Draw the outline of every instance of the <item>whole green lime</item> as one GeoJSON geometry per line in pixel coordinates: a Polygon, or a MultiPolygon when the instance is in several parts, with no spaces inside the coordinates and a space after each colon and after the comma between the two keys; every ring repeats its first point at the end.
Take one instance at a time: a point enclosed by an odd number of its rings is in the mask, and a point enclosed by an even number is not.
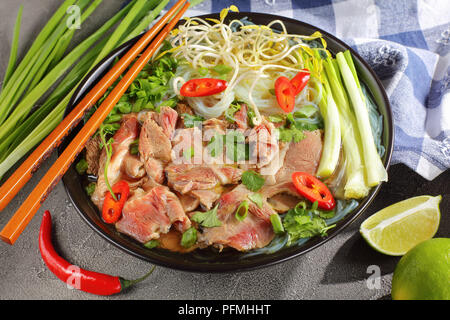
{"type": "Polygon", "coordinates": [[[391,295],[394,300],[450,300],[450,238],[435,238],[423,242],[419,244],[405,254],[396,266],[393,276],[391,295]]]}

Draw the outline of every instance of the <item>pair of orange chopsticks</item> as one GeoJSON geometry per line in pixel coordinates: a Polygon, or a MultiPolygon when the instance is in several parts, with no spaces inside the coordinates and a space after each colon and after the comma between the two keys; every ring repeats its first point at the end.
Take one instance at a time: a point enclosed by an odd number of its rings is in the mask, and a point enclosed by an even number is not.
{"type": "Polygon", "coordinates": [[[97,84],[70,113],[35,150],[0,188],[0,212],[26,183],[42,162],[60,143],[72,128],[76,126],[83,117],[86,111],[95,104],[98,100],[131,63],[147,46],[158,33],[156,38],[148,47],[111,92],[52,166],[0,233],[0,238],[10,244],[14,244],[18,237],[25,228],[53,188],[57,184],[73,162],[78,154],[82,151],[86,143],[104,121],[115,105],[160,46],[168,34],[173,29],[189,6],[188,0],[179,0],[159,21],[136,42],[133,46],[97,84]],[[162,31],[161,28],[168,23],[162,31]]]}

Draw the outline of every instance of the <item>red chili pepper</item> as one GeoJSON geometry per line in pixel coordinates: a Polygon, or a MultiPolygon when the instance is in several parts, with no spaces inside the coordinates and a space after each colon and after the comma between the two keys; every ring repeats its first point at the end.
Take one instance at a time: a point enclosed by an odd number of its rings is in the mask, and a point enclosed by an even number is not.
{"type": "Polygon", "coordinates": [[[120,277],[85,270],[71,264],[58,255],[52,244],[51,237],[51,231],[52,223],[50,211],[45,211],[43,217],[39,234],[39,246],[42,257],[49,270],[61,280],[74,287],[82,291],[98,295],[110,295],[118,293],[131,286],[147,278],[153,271],[155,267],[152,268],[151,271],[141,278],[134,280],[127,280],[120,277]]]}
{"type": "Polygon", "coordinates": [[[117,199],[117,201],[113,198],[110,192],[108,191],[105,196],[102,209],[102,217],[105,222],[111,224],[117,222],[121,216],[123,207],[129,195],[129,184],[125,181],[121,180],[111,187],[117,199]]]}
{"type": "Polygon", "coordinates": [[[310,78],[310,73],[308,69],[303,69],[299,72],[298,72],[296,76],[290,80],[291,84],[294,86],[295,90],[295,96],[296,96],[304,89],[310,78]]]}
{"type": "Polygon", "coordinates": [[[287,113],[291,112],[294,108],[295,102],[295,88],[287,77],[281,76],[275,82],[275,94],[279,105],[283,111],[287,113]]]}
{"type": "Polygon", "coordinates": [[[227,83],[225,80],[210,78],[203,78],[199,79],[192,79],[183,84],[180,90],[180,95],[188,97],[200,97],[213,95],[219,93],[223,91],[227,88],[227,83]]]}
{"type": "Polygon", "coordinates": [[[335,207],[336,203],[330,191],[325,184],[315,177],[307,173],[303,172],[295,172],[292,174],[292,178],[294,185],[299,193],[301,195],[307,199],[312,202],[318,202],[318,208],[326,210],[331,210],[335,207]]]}

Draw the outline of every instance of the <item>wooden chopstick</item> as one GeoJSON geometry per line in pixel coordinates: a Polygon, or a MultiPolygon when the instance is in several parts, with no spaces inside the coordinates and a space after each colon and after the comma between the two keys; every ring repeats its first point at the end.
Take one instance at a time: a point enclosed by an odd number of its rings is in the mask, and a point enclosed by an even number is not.
{"type": "Polygon", "coordinates": [[[131,63],[146,47],[162,28],[176,12],[188,0],[179,0],[159,21],[136,42],[133,46],[111,69],[77,105],[46,138],[9,178],[0,188],[0,211],[3,210],[19,191],[29,180],[42,163],[61,142],[67,135],[81,120],[88,109],[94,105],[97,101],[125,70],[131,63]]]}
{"type": "Polygon", "coordinates": [[[78,154],[82,151],[87,141],[95,132],[99,127],[142,69],[148,62],[163,42],[166,37],[179,21],[189,6],[188,1],[178,12],[175,16],[158,35],[111,92],[71,142],[45,175],[2,230],[0,234],[0,238],[4,241],[10,244],[14,243],[25,228],[53,188],[57,184],[73,162],[78,154]]]}

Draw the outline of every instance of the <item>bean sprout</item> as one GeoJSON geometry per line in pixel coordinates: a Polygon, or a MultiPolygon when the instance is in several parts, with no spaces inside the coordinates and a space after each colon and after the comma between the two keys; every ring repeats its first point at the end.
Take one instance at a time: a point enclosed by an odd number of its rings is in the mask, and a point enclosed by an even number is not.
{"type": "MultiPolygon", "coordinates": [[[[277,19],[266,25],[247,25],[239,20],[233,20],[227,24],[223,21],[218,21],[214,19],[188,18],[185,24],[179,27],[169,41],[176,50],[173,53],[174,57],[185,63],[178,68],[176,76],[172,81],[173,92],[179,96],[179,87],[186,81],[200,74],[198,69],[205,69],[212,70],[215,66],[223,64],[232,68],[232,72],[225,75],[228,85],[227,89],[221,94],[207,97],[187,98],[188,102],[197,113],[207,118],[220,116],[235,99],[245,102],[254,110],[255,116],[253,123],[257,124],[261,122],[263,113],[268,115],[280,112],[275,96],[269,92],[274,86],[275,79],[280,76],[285,76],[291,78],[304,67],[304,63],[301,52],[310,48],[306,41],[320,36],[308,36],[292,34],[288,34],[284,23],[277,19]],[[276,31],[273,27],[278,27],[280,31],[276,31]]],[[[296,98],[296,109],[306,104],[317,106],[322,96],[322,85],[318,79],[309,82],[305,89],[296,98]]]]}

